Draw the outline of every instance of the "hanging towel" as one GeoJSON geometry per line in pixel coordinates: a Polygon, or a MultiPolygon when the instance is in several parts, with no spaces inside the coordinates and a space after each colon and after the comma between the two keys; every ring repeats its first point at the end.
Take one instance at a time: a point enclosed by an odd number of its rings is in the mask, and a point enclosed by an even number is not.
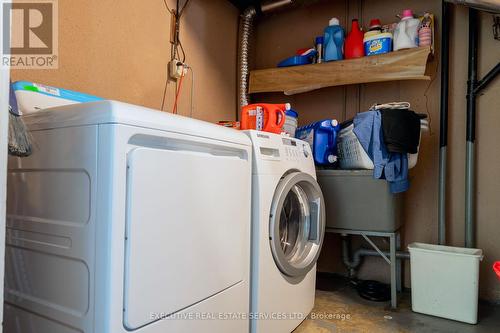
{"type": "Polygon", "coordinates": [[[377,179],[386,179],[389,183],[391,193],[398,193],[407,191],[409,187],[408,174],[408,158],[407,154],[395,153],[389,153],[384,142],[381,113],[377,110],[360,113],[354,118],[354,132],[361,144],[363,148],[374,164],[374,171],[373,176],[377,179]]]}
{"type": "Polygon", "coordinates": [[[396,153],[409,153],[413,154],[417,153],[420,140],[421,119],[424,117],[410,110],[400,109],[380,109],[382,117],[382,127],[383,129],[384,141],[389,152],[396,153]]]}

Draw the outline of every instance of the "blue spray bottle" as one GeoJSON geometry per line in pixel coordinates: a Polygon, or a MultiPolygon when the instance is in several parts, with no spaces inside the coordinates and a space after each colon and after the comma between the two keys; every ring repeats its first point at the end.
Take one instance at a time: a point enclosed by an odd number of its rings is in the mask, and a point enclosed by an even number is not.
{"type": "Polygon", "coordinates": [[[332,18],[329,23],[329,25],[324,31],[324,61],[330,61],[339,60],[343,59],[343,47],[345,36],[344,30],[339,24],[339,20],[336,18],[332,18]]]}

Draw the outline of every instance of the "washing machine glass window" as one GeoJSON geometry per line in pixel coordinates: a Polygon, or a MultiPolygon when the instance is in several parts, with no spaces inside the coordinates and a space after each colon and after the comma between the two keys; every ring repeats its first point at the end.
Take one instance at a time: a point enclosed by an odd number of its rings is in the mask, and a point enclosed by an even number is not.
{"type": "Polygon", "coordinates": [[[279,234],[281,246],[287,260],[292,261],[295,255],[299,255],[306,248],[308,237],[310,231],[309,208],[307,201],[307,195],[301,187],[296,185],[287,193],[282,209],[279,224],[279,234]]]}
{"type": "Polygon", "coordinates": [[[310,175],[298,172],[294,172],[283,177],[277,187],[271,208],[270,229],[270,244],[275,262],[283,274],[293,277],[305,276],[316,263],[321,247],[324,235],[325,215],[324,200],[320,189],[315,179],[310,175]]]}

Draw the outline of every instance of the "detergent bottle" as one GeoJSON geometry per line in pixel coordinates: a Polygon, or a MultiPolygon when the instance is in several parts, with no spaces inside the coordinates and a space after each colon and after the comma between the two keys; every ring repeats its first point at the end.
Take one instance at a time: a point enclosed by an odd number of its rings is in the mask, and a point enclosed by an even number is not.
{"type": "Polygon", "coordinates": [[[315,164],[323,166],[333,166],[337,161],[337,138],[340,131],[340,125],[336,119],[326,119],[324,120],[315,122],[297,129],[296,134],[296,138],[308,142],[311,147],[315,164]]]}
{"type": "Polygon", "coordinates": [[[329,25],[324,31],[324,61],[331,61],[344,59],[343,58],[344,30],[339,24],[339,20],[336,18],[332,18],[329,23],[329,25]]]}
{"type": "Polygon", "coordinates": [[[347,59],[363,57],[364,55],[364,46],[363,41],[364,35],[359,26],[359,23],[357,19],[352,20],[351,30],[347,36],[345,42],[345,58],[347,59]]]}
{"type": "Polygon", "coordinates": [[[290,104],[271,104],[260,103],[256,104],[251,104],[243,107],[241,115],[241,129],[244,130],[252,130],[250,129],[280,134],[286,119],[285,111],[290,108],[290,104]]]}
{"type": "Polygon", "coordinates": [[[394,47],[394,51],[398,50],[403,49],[413,48],[418,46],[418,28],[420,24],[420,20],[413,17],[413,13],[411,9],[407,9],[403,11],[401,21],[397,25],[394,31],[394,39],[393,43],[394,47]]]}

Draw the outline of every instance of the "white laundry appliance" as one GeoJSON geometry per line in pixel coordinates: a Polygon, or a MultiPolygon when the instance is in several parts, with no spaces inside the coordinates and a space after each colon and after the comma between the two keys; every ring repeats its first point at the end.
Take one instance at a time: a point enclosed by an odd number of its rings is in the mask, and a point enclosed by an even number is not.
{"type": "Polygon", "coordinates": [[[294,330],[313,309],[315,296],[316,263],[323,242],[325,223],[325,207],[322,194],[316,179],[316,173],[310,146],[306,142],[280,135],[256,131],[245,131],[253,143],[252,218],[251,333],[288,333],[294,330]]]}
{"type": "Polygon", "coordinates": [[[36,145],[33,155],[28,158],[9,158],[5,306],[4,331],[11,333],[106,333],[137,332],[141,333],[248,332],[250,247],[251,183],[251,141],[243,133],[204,122],[114,101],[101,101],[60,107],[35,113],[25,118],[36,145]]]}

